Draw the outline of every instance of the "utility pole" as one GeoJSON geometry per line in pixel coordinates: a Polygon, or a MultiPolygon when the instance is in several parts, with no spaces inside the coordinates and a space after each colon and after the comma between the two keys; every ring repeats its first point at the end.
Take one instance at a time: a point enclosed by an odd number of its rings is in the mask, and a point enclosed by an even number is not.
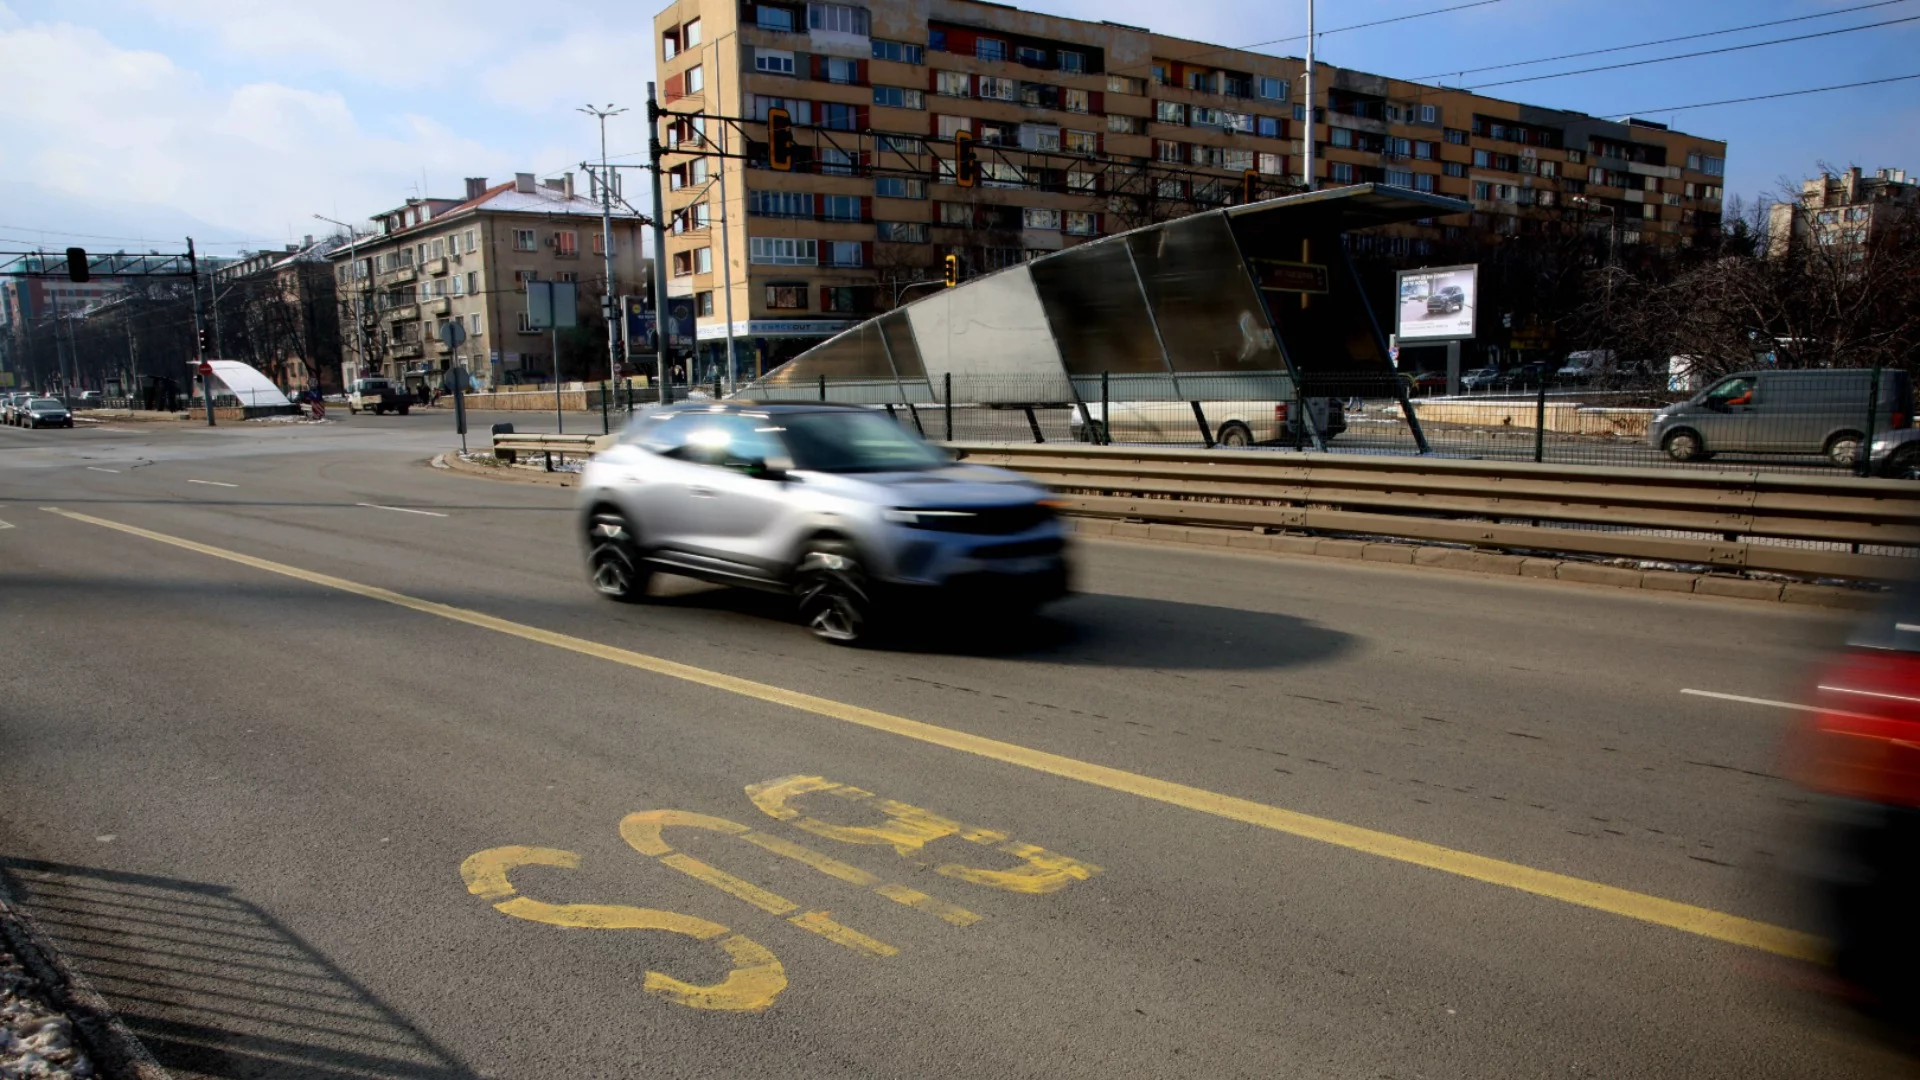
{"type": "MultiPolygon", "coordinates": [[[[315,213],[314,218],[346,228],[349,240],[350,281],[353,282],[352,309],[358,343],[358,354],[356,359],[357,377],[364,376],[368,357],[364,318],[361,307],[360,266],[357,259],[357,232],[352,226],[315,213]]],[[[343,380],[348,384],[342,388],[351,391],[351,380],[343,380]]]]}
{"type": "Polygon", "coordinates": [[[647,112],[649,128],[649,154],[655,260],[653,279],[655,307],[656,347],[656,375],[659,386],[658,399],[662,405],[671,401],[670,367],[668,360],[667,287],[664,216],[661,173],[662,148],[659,136],[659,121],[661,114],[657,99],[655,82],[649,81],[647,85],[647,112]]]}
{"type": "Polygon", "coordinates": [[[1314,73],[1315,41],[1314,20],[1315,0],[1307,0],[1307,41],[1304,74],[1305,119],[1304,144],[1304,186],[1307,191],[1316,190],[1315,115],[1314,73]]]}
{"type": "MultiPolygon", "coordinates": [[[[197,261],[193,239],[188,237],[188,256],[193,302],[193,324],[197,369],[206,365],[209,358],[205,354],[203,332],[203,312],[198,280],[197,261]]],[[[213,401],[212,378],[210,374],[201,376],[207,426],[216,426],[213,401]]]]}
{"type": "Polygon", "coordinates": [[[610,103],[602,109],[587,105],[576,110],[598,118],[600,128],[601,158],[599,184],[603,215],[603,248],[605,283],[602,308],[606,323],[609,371],[609,394],[618,378],[617,369],[618,352],[616,319],[619,315],[615,294],[613,263],[614,257],[611,225],[612,173],[608,163],[606,133],[606,119],[628,111],[610,103]]]}
{"type": "MultiPolygon", "coordinates": [[[[731,302],[732,284],[728,220],[730,216],[726,182],[728,159],[723,156],[718,159],[722,266],[724,308],[723,313],[726,322],[724,375],[726,393],[731,394],[734,390],[735,340],[733,313],[731,302]]],[[[726,128],[722,127],[721,154],[725,155],[724,134],[726,128]]],[[[719,50],[716,55],[724,54],[724,50],[719,50]]]]}

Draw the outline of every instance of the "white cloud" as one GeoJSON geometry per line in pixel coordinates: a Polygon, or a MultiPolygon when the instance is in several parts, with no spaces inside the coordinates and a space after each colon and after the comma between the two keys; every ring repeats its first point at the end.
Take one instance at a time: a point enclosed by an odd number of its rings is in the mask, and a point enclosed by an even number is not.
{"type": "MultiPolygon", "coordinates": [[[[612,33],[597,31],[576,31],[554,40],[517,49],[479,75],[479,86],[491,100],[523,112],[548,113],[589,103],[600,106],[610,102],[629,108],[632,112],[621,120],[644,115],[645,87],[654,70],[650,33],[612,33]]],[[[634,125],[644,139],[645,123],[634,125]]]]}
{"type": "Polygon", "coordinates": [[[422,171],[436,178],[512,170],[508,157],[423,115],[400,114],[386,131],[368,130],[340,93],[262,81],[229,89],[209,87],[200,77],[156,52],[119,48],[91,28],[43,24],[0,30],[0,98],[43,104],[0,114],[0,144],[8,148],[0,179],[83,202],[156,204],[258,236],[313,231],[311,212],[358,216],[398,203],[417,188],[422,171]],[[90,73],[83,81],[68,77],[74,70],[90,73]]]}

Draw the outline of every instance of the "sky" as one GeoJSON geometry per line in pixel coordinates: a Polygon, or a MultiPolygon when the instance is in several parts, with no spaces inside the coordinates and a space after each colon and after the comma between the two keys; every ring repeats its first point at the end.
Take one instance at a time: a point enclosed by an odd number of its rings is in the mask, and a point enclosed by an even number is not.
{"type": "MultiPolygon", "coordinates": [[[[609,122],[610,151],[629,163],[643,160],[645,83],[652,77],[651,4],[574,0],[564,5],[492,0],[423,6],[356,0],[0,0],[0,250],[80,244],[94,250],[171,250],[192,234],[202,249],[225,254],[335,231],[314,213],[358,223],[419,193],[458,197],[467,176],[555,175],[599,154],[598,126],[576,107],[618,103],[634,110],[609,122]]],[[[1446,85],[1467,86],[1903,19],[1909,22],[1730,53],[1486,88],[1487,94],[1612,117],[1630,112],[1730,144],[1727,190],[1752,201],[1816,171],[1820,163],[1920,170],[1920,80],[1754,103],[1674,112],[1676,107],[1920,72],[1920,0],[1902,0],[1852,12],[1868,0],[1490,0],[1464,9],[1374,28],[1342,28],[1463,3],[1469,0],[1318,0],[1319,58],[1335,65],[1400,77],[1444,76],[1446,85]],[[1474,72],[1479,68],[1807,15],[1824,15],[1804,22],[1552,63],[1474,72]]],[[[1307,0],[1023,0],[1016,6],[1056,15],[1123,22],[1206,42],[1300,56],[1307,0]]]]}

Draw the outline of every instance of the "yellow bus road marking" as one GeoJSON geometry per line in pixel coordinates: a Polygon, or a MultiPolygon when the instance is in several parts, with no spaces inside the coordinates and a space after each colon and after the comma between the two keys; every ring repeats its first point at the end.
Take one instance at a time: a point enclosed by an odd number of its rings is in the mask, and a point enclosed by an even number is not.
{"type": "Polygon", "coordinates": [[[798,904],[683,853],[677,852],[661,857],[659,861],[774,915],[784,915],[798,909],[798,904]]]}
{"type": "Polygon", "coordinates": [[[828,912],[817,911],[791,917],[788,921],[794,925],[820,935],[840,945],[878,957],[891,957],[898,954],[898,949],[838,923],[828,917],[828,912]]]}
{"type": "Polygon", "coordinates": [[[1826,946],[1817,936],[1743,917],[1239,798],[811,695],[559,633],[84,514],[45,507],[68,519],[92,524],[276,574],[645,671],[771,703],[991,760],[1270,830],[1532,894],[1729,943],[1799,959],[1824,959],[1826,946]]]}

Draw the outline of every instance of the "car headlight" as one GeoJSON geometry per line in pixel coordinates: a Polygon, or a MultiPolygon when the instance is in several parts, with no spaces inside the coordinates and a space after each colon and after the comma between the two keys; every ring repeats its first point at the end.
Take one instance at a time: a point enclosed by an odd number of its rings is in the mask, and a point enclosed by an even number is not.
{"type": "Polygon", "coordinates": [[[1892,438],[1876,438],[1871,444],[1872,451],[1879,452],[1889,450],[1893,444],[1892,438]]]}
{"type": "Polygon", "coordinates": [[[900,508],[884,511],[882,516],[886,521],[909,525],[916,525],[926,521],[941,519],[962,519],[976,516],[973,512],[952,510],[922,510],[900,508]]]}

